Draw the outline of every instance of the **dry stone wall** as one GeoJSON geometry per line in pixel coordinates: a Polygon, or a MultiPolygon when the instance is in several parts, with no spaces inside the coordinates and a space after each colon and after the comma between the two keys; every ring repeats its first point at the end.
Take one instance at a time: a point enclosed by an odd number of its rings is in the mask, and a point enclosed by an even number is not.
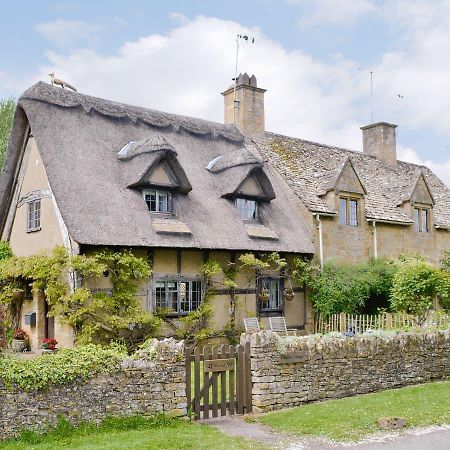
{"type": "Polygon", "coordinates": [[[126,416],[138,414],[151,415],[158,413],[165,413],[176,416],[186,415],[186,407],[184,345],[169,339],[157,343],[153,348],[139,359],[124,359],[120,372],[97,376],[85,382],[79,382],[58,386],[51,386],[45,390],[25,392],[17,388],[10,389],[0,384],[0,439],[14,437],[24,428],[43,431],[57,422],[59,414],[65,417],[74,424],[84,421],[99,422],[108,416],[126,416]]]}
{"type": "Polygon", "coordinates": [[[389,336],[367,336],[351,338],[338,337],[334,338],[298,337],[279,338],[270,330],[242,337],[243,341],[249,340],[251,348],[251,367],[253,387],[252,396],[254,411],[267,411],[300,405],[304,403],[326,399],[344,397],[434,380],[447,379],[450,375],[449,355],[450,339],[449,330],[430,333],[405,333],[389,336]]]}

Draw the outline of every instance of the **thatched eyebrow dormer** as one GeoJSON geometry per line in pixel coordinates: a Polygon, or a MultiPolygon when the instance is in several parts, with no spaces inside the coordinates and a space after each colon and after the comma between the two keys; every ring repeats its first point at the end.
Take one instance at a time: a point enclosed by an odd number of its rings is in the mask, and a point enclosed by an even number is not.
{"type": "Polygon", "coordinates": [[[183,168],[178,160],[177,153],[172,145],[163,137],[163,136],[158,135],[137,141],[131,141],[124,146],[117,154],[118,159],[124,163],[124,170],[127,180],[127,187],[132,188],[143,189],[151,187],[162,187],[186,194],[193,189],[183,168]]]}
{"type": "Polygon", "coordinates": [[[222,197],[230,197],[243,196],[269,202],[276,197],[273,187],[267,175],[264,170],[265,163],[262,159],[255,156],[251,151],[246,148],[242,148],[225,155],[214,158],[206,167],[207,170],[218,177],[222,197]]]}

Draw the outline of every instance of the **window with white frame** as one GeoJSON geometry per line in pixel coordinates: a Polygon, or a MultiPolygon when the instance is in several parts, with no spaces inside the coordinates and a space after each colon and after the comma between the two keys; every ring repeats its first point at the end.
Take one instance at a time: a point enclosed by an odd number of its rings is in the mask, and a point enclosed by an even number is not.
{"type": "Polygon", "coordinates": [[[242,219],[247,220],[257,220],[257,204],[256,200],[249,199],[241,197],[237,197],[235,200],[235,205],[239,212],[242,219]]]}
{"type": "Polygon", "coordinates": [[[358,200],[352,198],[342,197],[340,198],[339,219],[341,225],[358,226],[358,200]]]}
{"type": "Polygon", "coordinates": [[[32,232],[41,230],[41,199],[37,199],[28,202],[27,205],[28,210],[27,211],[27,232],[32,232]]]}
{"type": "Polygon", "coordinates": [[[144,198],[147,205],[149,211],[151,212],[168,214],[173,212],[173,199],[171,191],[160,189],[149,189],[143,191],[144,198]]]}
{"type": "Polygon", "coordinates": [[[201,281],[197,281],[185,280],[181,281],[177,280],[157,280],[155,283],[155,297],[154,306],[157,308],[163,308],[168,309],[177,314],[185,314],[198,309],[201,302],[202,294],[202,285],[201,281]]]}
{"type": "Polygon", "coordinates": [[[281,283],[279,278],[264,277],[260,279],[260,296],[262,296],[260,303],[260,311],[278,311],[282,309],[281,300],[281,283]],[[264,300],[265,297],[268,300],[264,300]]]}

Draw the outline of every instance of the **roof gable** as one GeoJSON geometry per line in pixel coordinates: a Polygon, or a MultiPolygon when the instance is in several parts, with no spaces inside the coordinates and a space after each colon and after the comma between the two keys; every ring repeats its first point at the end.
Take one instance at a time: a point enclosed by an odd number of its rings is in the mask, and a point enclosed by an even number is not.
{"type": "Polygon", "coordinates": [[[330,188],[336,191],[342,191],[359,194],[366,194],[366,190],[360,178],[357,173],[353,164],[350,157],[347,157],[342,165],[341,169],[337,171],[337,176],[332,182],[330,188]]]}
{"type": "Polygon", "coordinates": [[[420,173],[414,186],[411,195],[409,199],[412,203],[419,203],[431,205],[434,205],[434,199],[427,182],[422,171],[420,173]]]}
{"type": "MultiPolygon", "coordinates": [[[[408,225],[413,223],[406,210],[401,207],[402,203],[410,199],[417,183],[423,187],[422,180],[428,187],[429,193],[434,202],[434,222],[436,227],[450,229],[450,192],[442,181],[426,167],[399,161],[395,167],[387,165],[376,158],[363,153],[266,132],[266,137],[255,141],[258,150],[263,158],[269,161],[311,212],[321,214],[337,214],[334,205],[327,203],[323,195],[337,185],[342,190],[356,187],[341,185],[340,176],[343,171],[349,170],[350,162],[365,191],[365,218],[408,225]]],[[[430,201],[426,195],[421,199],[430,201]]]]}
{"type": "Polygon", "coordinates": [[[263,195],[263,192],[255,176],[252,174],[245,179],[237,189],[236,194],[251,197],[259,197],[263,195]]]}

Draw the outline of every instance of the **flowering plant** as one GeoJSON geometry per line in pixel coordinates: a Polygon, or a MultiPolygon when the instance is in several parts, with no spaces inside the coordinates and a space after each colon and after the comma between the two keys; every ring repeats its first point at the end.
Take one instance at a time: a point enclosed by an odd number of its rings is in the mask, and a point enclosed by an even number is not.
{"type": "Polygon", "coordinates": [[[44,349],[53,350],[54,350],[58,342],[55,338],[44,338],[46,339],[42,339],[42,345],[44,349]]]}
{"type": "Polygon", "coordinates": [[[18,340],[28,340],[28,336],[27,333],[23,330],[19,328],[15,330],[14,329],[13,338],[13,339],[18,340]]]}

